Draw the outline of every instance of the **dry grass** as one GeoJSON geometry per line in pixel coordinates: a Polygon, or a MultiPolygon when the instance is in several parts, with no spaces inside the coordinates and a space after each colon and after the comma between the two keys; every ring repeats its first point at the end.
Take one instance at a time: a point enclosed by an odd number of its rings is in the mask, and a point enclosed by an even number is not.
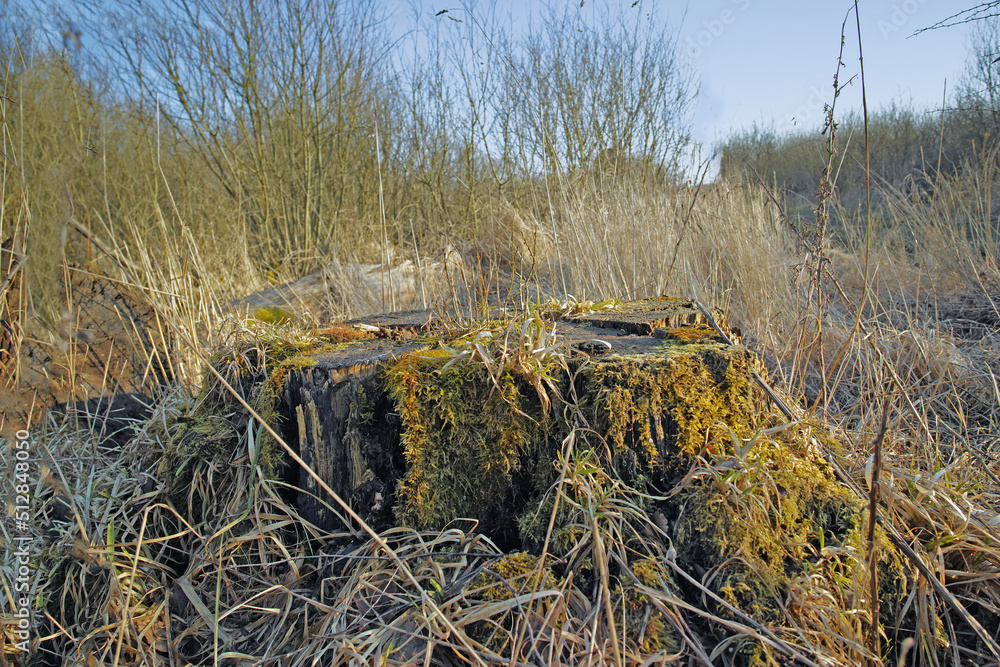
{"type": "MultiPolygon", "coordinates": [[[[191,397],[166,399],[149,425],[124,451],[100,450],[89,434],[53,426],[34,437],[46,454],[34,488],[43,547],[32,590],[47,602],[46,649],[76,661],[209,662],[247,657],[286,664],[328,663],[424,664],[539,662],[547,664],[634,664],[683,659],[705,664],[745,660],[747,641],[772,659],[844,665],[870,659],[862,627],[840,614],[862,595],[859,582],[809,578],[785,594],[798,619],[790,627],[767,627],[747,616],[720,617],[713,603],[700,609],[654,579],[668,575],[704,587],[700,577],[671,567],[668,538],[635,498],[584,459],[567,451],[565,483],[595,504],[576,508],[595,519],[579,542],[617,574],[600,593],[549,576],[543,560],[529,559],[518,570],[470,525],[428,535],[400,529],[380,536],[393,557],[346,519],[344,533],[326,534],[299,517],[278,483],[264,478],[250,460],[262,429],[244,421],[230,467],[198,469],[183,507],[165,498],[157,451],[169,445],[171,434],[156,430],[166,411],[192,410],[191,397]],[[633,531],[646,536],[647,553],[622,552],[633,531]],[[653,628],[669,628],[670,645],[648,643],[653,628]],[[667,568],[657,575],[634,564],[647,561],[667,568]]],[[[915,575],[907,608],[916,629],[906,662],[959,664],[991,652],[946,596],[995,633],[1000,592],[997,588],[1000,491],[996,469],[997,363],[1000,335],[988,317],[997,269],[985,231],[972,227],[963,245],[931,209],[902,201],[908,237],[927,250],[914,254],[894,239],[903,221],[887,221],[872,255],[877,275],[863,314],[864,338],[850,335],[852,302],[834,304],[821,322],[815,320],[808,287],[799,280],[795,239],[767,194],[750,186],[718,184],[695,191],[636,192],[621,186],[610,192],[565,193],[566,207],[549,253],[539,259],[553,285],[560,262],[576,295],[681,293],[726,306],[730,319],[771,365],[774,378],[789,396],[802,396],[802,418],[826,385],[828,403],[810,416],[841,430],[843,449],[831,454],[859,491],[867,489],[866,466],[882,403],[891,403],[882,486],[882,515],[945,588],[943,592],[915,575]],[[971,315],[945,309],[961,300],[971,315]],[[831,360],[846,345],[841,363],[831,360]]],[[[210,290],[150,289],[177,283],[167,267],[148,264],[135,280],[166,313],[191,313],[176,319],[176,336],[193,340],[195,332],[217,330],[210,290]]],[[[543,345],[529,342],[545,330],[528,319],[486,339],[472,336],[463,355],[485,365],[506,363],[483,346],[513,336],[503,349],[525,350],[518,363],[540,363],[539,390],[547,392],[543,345]]],[[[848,297],[858,293],[859,270],[851,247],[830,249],[837,275],[848,297]]],[[[688,475],[711,476],[711,465],[688,475]]],[[[187,351],[193,360],[204,354],[199,347],[187,351]]],[[[238,340],[254,341],[253,327],[238,340]]]]}
{"type": "MultiPolygon", "coordinates": [[[[611,664],[860,664],[995,664],[1000,628],[1000,360],[1000,269],[995,215],[996,155],[983,153],[952,176],[937,175],[931,196],[888,189],[872,243],[866,247],[861,221],[842,210],[843,233],[823,241],[832,276],[819,284],[809,278],[810,257],[773,196],[763,186],[728,181],[684,187],[642,163],[609,170],[584,156],[540,179],[511,168],[500,185],[448,147],[402,166],[366,161],[365,173],[349,174],[340,193],[354,204],[311,214],[279,202],[262,228],[258,191],[283,185],[281,169],[254,172],[234,147],[219,148],[236,164],[237,197],[228,195],[195,143],[151,109],[107,102],[56,58],[30,58],[17,48],[4,51],[2,238],[37,228],[33,292],[42,321],[59,316],[45,272],[66,260],[94,259],[147,296],[178,341],[174,365],[181,380],[125,448],[104,448],[94,433],[52,421],[32,435],[32,564],[30,583],[40,664],[611,664]],[[552,574],[552,554],[505,554],[465,521],[433,535],[400,528],[373,536],[330,496],[320,499],[344,518],[342,532],[326,533],[299,516],[286,487],[263,473],[264,430],[233,397],[200,405],[196,387],[219,380],[205,373],[209,353],[220,348],[238,363],[283,337],[298,345],[308,331],[226,320],[231,300],[331,264],[354,265],[390,255],[424,263],[453,245],[464,251],[465,266],[426,300],[442,311],[523,305],[554,296],[568,307],[589,300],[673,294],[720,306],[763,360],[802,428],[787,428],[802,446],[826,445],[822,433],[834,432],[841,447],[827,452],[845,486],[865,498],[873,482],[870,459],[884,409],[887,416],[879,510],[885,533],[908,545],[909,590],[893,656],[872,654],[865,583],[817,568],[777,596],[787,616],[769,625],[711,596],[711,576],[679,569],[663,521],[646,513],[636,492],[604,472],[582,429],[563,442],[563,474],[551,493],[584,518],[563,577],[552,574]],[[225,465],[199,464],[183,497],[170,495],[170,475],[157,462],[184,439],[177,425],[199,410],[208,411],[229,457],[225,465]],[[600,585],[581,585],[572,567],[586,561],[600,585]],[[387,195],[379,201],[372,185],[383,176],[387,195]],[[872,268],[865,283],[864,250],[872,268]]],[[[520,365],[545,401],[561,406],[548,373],[561,362],[541,320],[527,315],[455,350],[456,359],[489,366],[520,365]]],[[[700,460],[685,479],[712,480],[732,490],[729,512],[747,511],[746,488],[775,484],[763,466],[730,477],[720,461],[700,460]]],[[[339,284],[343,294],[327,311],[355,317],[377,307],[372,299],[339,284]]],[[[0,563],[5,622],[15,607],[13,551],[7,548],[0,563]]],[[[0,449],[4,497],[14,497],[15,449],[0,449]]],[[[17,661],[11,625],[5,624],[3,660],[17,661]]],[[[852,564],[866,555],[828,547],[827,557],[852,564]]],[[[375,155],[366,135],[357,135],[357,154],[375,155]]],[[[13,523],[3,521],[3,544],[13,545],[13,523]]],[[[443,96],[420,103],[447,107],[443,96]]],[[[762,430],[756,442],[780,437],[762,430]]]]}
{"type": "MultiPolygon", "coordinates": [[[[863,598],[862,583],[817,572],[784,593],[791,625],[766,626],[737,610],[721,616],[703,579],[672,564],[669,537],[630,493],[580,452],[566,451],[563,497],[590,519],[576,554],[617,573],[596,591],[550,575],[546,558],[505,556],[470,525],[428,535],[398,528],[373,541],[347,518],[344,533],[324,533],[299,517],[280,484],[264,477],[250,459],[263,433],[252,421],[228,436],[239,442],[228,467],[198,469],[183,507],[169,501],[154,462],[172,436],[155,425],[170,422],[162,411],[193,410],[192,397],[163,400],[158,414],[125,451],[101,450],[89,435],[54,426],[35,435],[44,465],[33,489],[43,547],[32,589],[48,610],[45,650],[82,663],[257,660],[285,664],[426,664],[650,664],[680,660],[708,664],[762,660],[844,665],[872,659],[862,624],[842,614],[863,598]],[[705,590],[705,606],[698,608],[667,583],[677,578],[705,590]],[[633,553],[637,535],[646,550],[633,553]]],[[[891,220],[873,255],[878,277],[863,313],[864,338],[849,335],[851,302],[832,306],[822,322],[814,321],[808,288],[797,282],[795,240],[766,194],[748,186],[717,184],[696,192],[634,193],[623,187],[607,194],[566,195],[567,211],[546,262],[564,267],[574,293],[591,297],[611,287],[637,297],[666,290],[725,305],[747,343],[761,351],[787,395],[803,397],[799,414],[840,429],[842,450],[830,453],[860,494],[870,485],[867,463],[882,404],[890,403],[880,512],[942,587],[913,576],[904,624],[916,642],[902,648],[907,664],[988,664],[991,649],[957,610],[964,607],[988,636],[997,630],[1000,506],[995,429],[1000,333],[987,320],[974,326],[941,306],[961,297],[987,315],[996,263],[983,262],[985,231],[972,231],[968,244],[928,265],[894,241],[891,220]],[[809,413],[825,379],[829,401],[824,411],[809,413]],[[830,361],[847,344],[841,364],[830,361]]],[[[474,336],[459,357],[490,366],[507,362],[485,348],[497,339],[523,363],[539,363],[539,391],[552,392],[545,377],[544,330],[527,319],[487,338],[474,336]]],[[[908,233],[921,244],[939,244],[944,228],[935,216],[908,216],[908,233]]],[[[859,289],[851,247],[830,253],[848,297],[859,289]]],[[[194,292],[187,307],[210,324],[210,303],[194,292]]],[[[718,474],[709,461],[688,473],[695,479],[718,474]]],[[[184,303],[174,295],[160,307],[184,303]]]]}

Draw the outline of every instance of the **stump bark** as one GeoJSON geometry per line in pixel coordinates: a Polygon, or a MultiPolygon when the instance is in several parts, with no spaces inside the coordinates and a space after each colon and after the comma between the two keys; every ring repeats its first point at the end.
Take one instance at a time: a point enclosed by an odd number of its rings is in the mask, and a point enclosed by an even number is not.
{"type": "MultiPolygon", "coordinates": [[[[289,373],[283,391],[283,434],[309,466],[341,497],[347,500],[369,522],[384,525],[391,519],[390,511],[395,495],[395,483],[403,473],[404,464],[399,447],[399,426],[380,381],[380,370],[397,358],[422,346],[411,342],[386,340],[365,340],[336,351],[315,355],[314,363],[289,373]]],[[[300,490],[299,509],[303,516],[317,525],[332,527],[347,523],[317,481],[303,469],[297,469],[292,478],[300,490]]]]}

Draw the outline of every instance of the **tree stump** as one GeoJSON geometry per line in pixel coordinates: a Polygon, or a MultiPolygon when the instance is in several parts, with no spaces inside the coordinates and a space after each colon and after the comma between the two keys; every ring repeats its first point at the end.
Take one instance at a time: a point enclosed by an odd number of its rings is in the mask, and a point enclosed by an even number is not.
{"type": "MultiPolygon", "coordinates": [[[[660,487],[669,484],[682,466],[673,460],[677,452],[696,453],[705,439],[704,430],[720,418],[742,433],[753,425],[763,400],[750,375],[754,360],[744,347],[725,345],[692,302],[665,298],[623,305],[613,310],[563,316],[548,323],[546,346],[551,348],[547,361],[529,349],[534,341],[503,342],[527,361],[554,364],[532,378],[530,368],[489,369],[469,340],[451,341],[424,311],[367,318],[354,322],[380,338],[346,343],[337,349],[285,362],[279,412],[280,433],[327,484],[378,530],[400,523],[436,529],[461,516],[481,521],[480,530],[511,543],[525,540],[516,524],[526,507],[538,500],[554,476],[560,441],[573,425],[557,422],[554,412],[566,391],[578,394],[578,418],[601,428],[620,474],[631,480],[641,477],[660,487]]],[[[299,509],[312,521],[326,528],[343,527],[344,519],[309,474],[299,470],[290,477],[302,490],[299,509]]],[[[504,336],[523,336],[523,331],[509,331],[504,336]]]]}
{"type": "MultiPolygon", "coordinates": [[[[548,554],[553,570],[596,587],[599,581],[593,567],[605,542],[646,575],[642,585],[667,588],[692,601],[702,599],[704,589],[673,581],[663,568],[664,558],[697,577],[719,599],[765,623],[782,622],[787,609],[781,602],[809,570],[845,581],[860,576],[865,503],[837,482],[818,442],[832,439],[822,429],[790,421],[768,407],[760,360],[715,327],[724,317],[678,299],[661,298],[574,313],[533,311],[457,332],[422,312],[379,317],[306,335],[299,348],[285,328],[271,343],[259,340],[220,356],[249,400],[324,483],[375,531],[405,526],[434,534],[451,526],[488,536],[502,553],[548,554]]],[[[191,500],[194,477],[206,478],[225,465],[245,461],[247,448],[231,435],[248,432],[246,418],[225,394],[196,401],[201,414],[181,415],[166,426],[162,470],[186,471],[167,479],[171,499],[197,517],[211,511],[209,495],[191,500]]],[[[286,458],[284,472],[295,491],[299,513],[335,538],[362,530],[308,472],[286,458]]],[[[883,539],[879,563],[883,624],[892,622],[905,592],[906,576],[898,555],[883,539]]],[[[258,439],[258,468],[265,478],[279,475],[282,449],[258,439]]]]}

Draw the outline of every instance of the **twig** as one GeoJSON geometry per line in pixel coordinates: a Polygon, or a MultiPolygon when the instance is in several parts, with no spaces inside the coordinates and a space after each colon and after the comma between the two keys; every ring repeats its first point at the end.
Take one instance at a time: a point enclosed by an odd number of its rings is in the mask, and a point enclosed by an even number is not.
{"type": "Polygon", "coordinates": [[[984,20],[998,16],[1000,16],[1000,12],[988,14],[984,13],[993,8],[1000,6],[1000,0],[991,0],[988,2],[984,2],[972,7],[962,10],[943,19],[929,26],[916,31],[910,36],[914,36],[925,31],[955,26],[968,23],[979,20],[984,20]]]}

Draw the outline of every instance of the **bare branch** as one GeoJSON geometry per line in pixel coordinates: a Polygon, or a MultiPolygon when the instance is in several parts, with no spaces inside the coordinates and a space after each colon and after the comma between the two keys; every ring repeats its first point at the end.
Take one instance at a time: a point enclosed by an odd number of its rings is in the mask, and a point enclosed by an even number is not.
{"type": "Polygon", "coordinates": [[[913,33],[915,35],[930,30],[950,27],[988,19],[1000,16],[1000,11],[988,13],[995,9],[1000,8],[1000,0],[991,0],[969,8],[965,9],[945,18],[930,26],[918,30],[913,33]]]}

